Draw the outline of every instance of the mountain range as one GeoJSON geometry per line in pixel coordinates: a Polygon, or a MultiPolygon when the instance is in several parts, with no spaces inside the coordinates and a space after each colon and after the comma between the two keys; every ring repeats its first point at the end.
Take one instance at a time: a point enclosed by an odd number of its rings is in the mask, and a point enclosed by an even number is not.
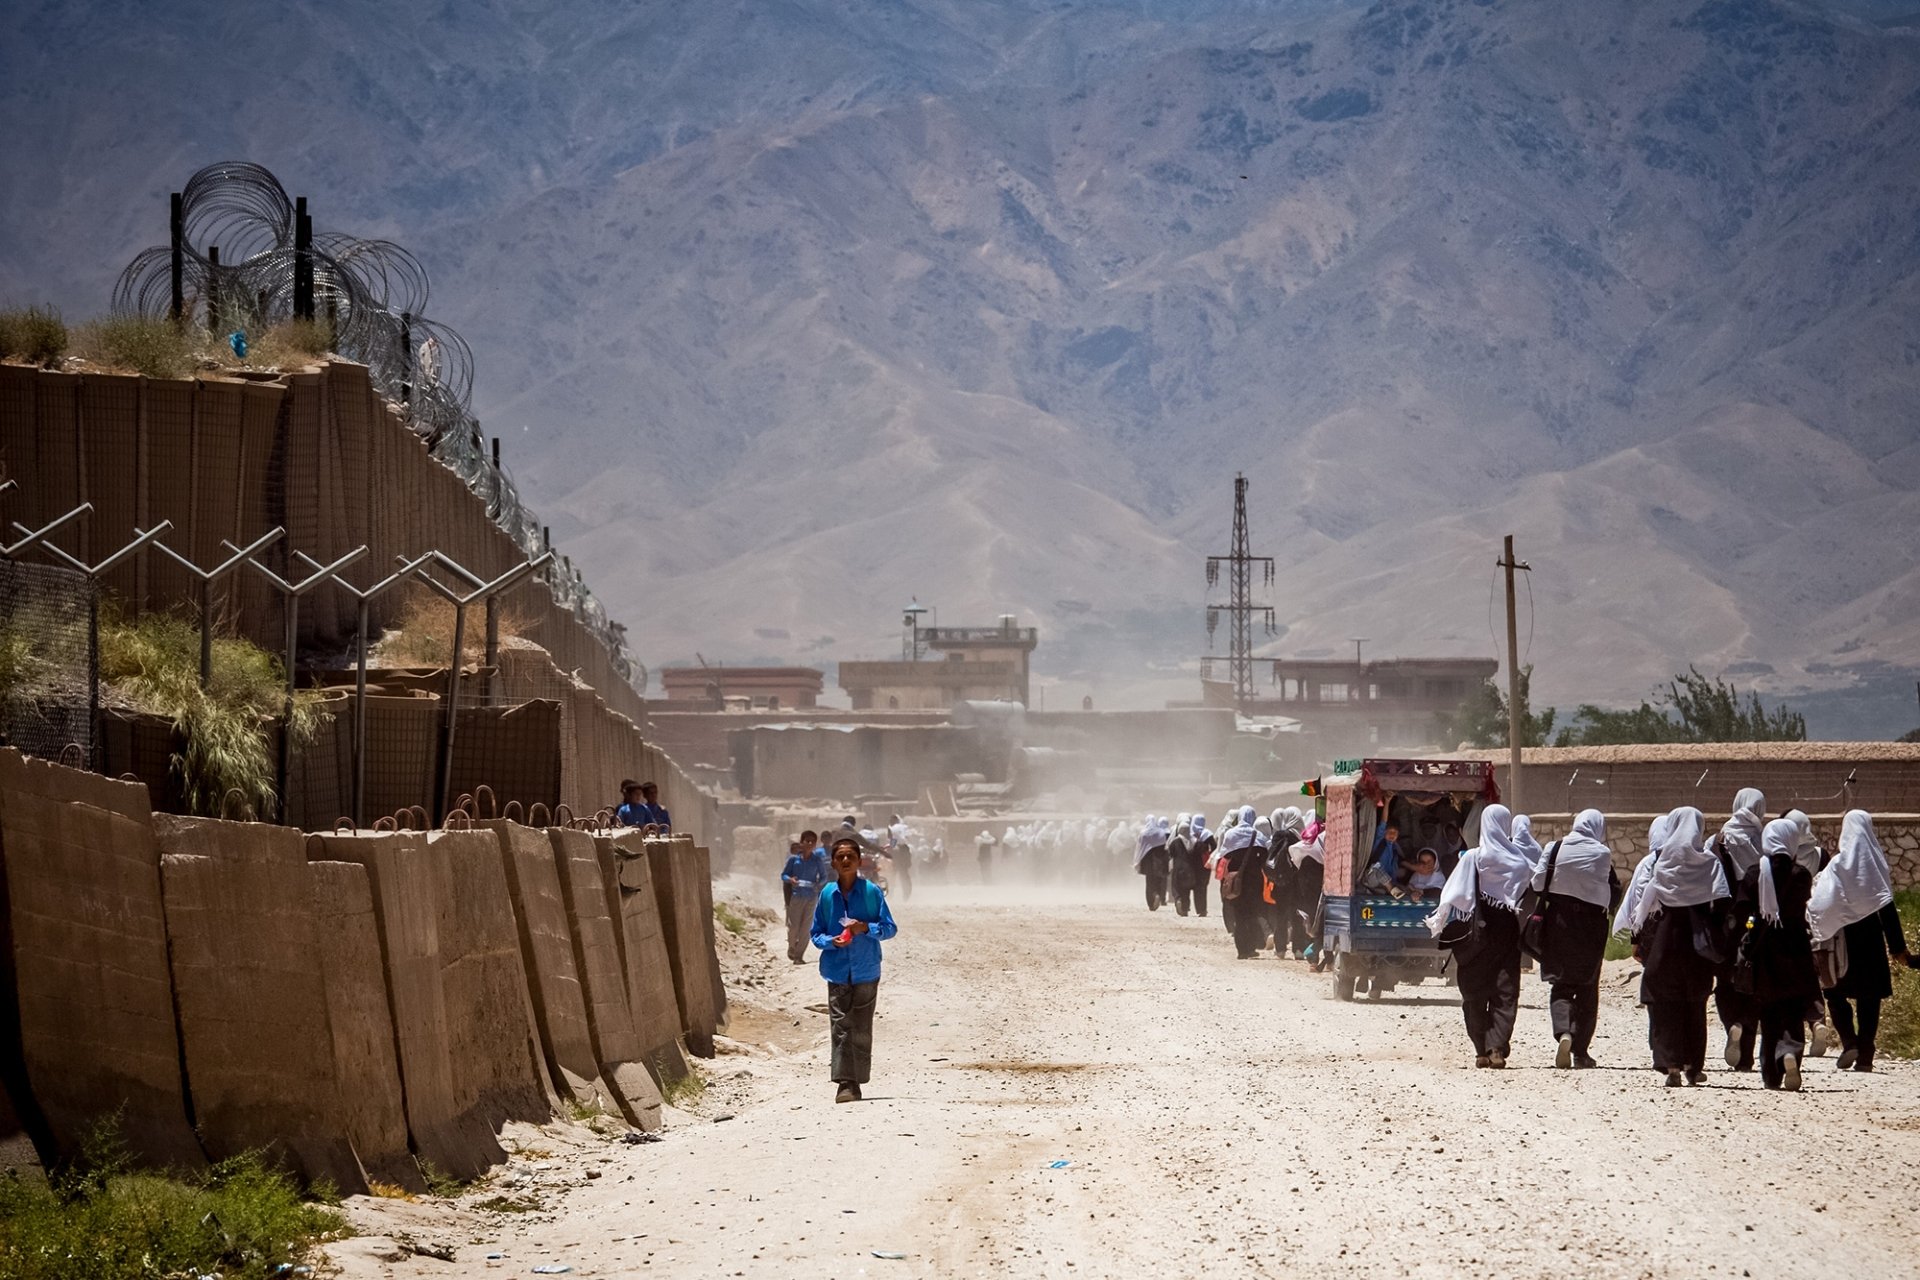
{"type": "Polygon", "coordinates": [[[429,313],[463,332],[479,359],[475,408],[527,492],[647,661],[813,662],[888,655],[911,596],[965,625],[1012,613],[1042,628],[1036,666],[1054,704],[1139,705],[1197,694],[1206,554],[1228,550],[1233,475],[1248,476],[1253,550],[1276,557],[1274,656],[1460,654],[1496,652],[1495,562],[1505,532],[1529,565],[1521,632],[1540,702],[1630,702],[1688,663],[1807,705],[1815,732],[1885,736],[1913,725],[1907,673],[1920,653],[1920,23],[1902,3],[1765,0],[1273,0],[896,0],[418,5],[294,0],[272,7],[42,0],[0,15],[0,108],[13,127],[0,196],[0,299],[102,311],[120,265],[165,233],[165,194],[207,161],[251,158],[311,199],[318,225],[405,243],[434,274],[429,313]]]}

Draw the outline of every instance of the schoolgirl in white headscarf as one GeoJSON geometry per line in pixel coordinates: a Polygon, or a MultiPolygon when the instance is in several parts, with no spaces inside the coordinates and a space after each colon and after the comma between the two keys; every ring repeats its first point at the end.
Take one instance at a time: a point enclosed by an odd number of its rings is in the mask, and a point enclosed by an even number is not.
{"type": "Polygon", "coordinates": [[[1537,868],[1544,856],[1544,849],[1532,832],[1532,823],[1529,815],[1516,815],[1512,822],[1512,836],[1514,844],[1525,852],[1530,863],[1537,868]]]}
{"type": "Polygon", "coordinates": [[[1844,816],[1837,853],[1815,879],[1806,915],[1814,945],[1832,950],[1837,960],[1844,955],[1844,972],[1825,995],[1842,1045],[1839,1069],[1873,1070],[1880,1006],[1892,994],[1890,959],[1912,966],[1897,910],[1893,907],[1890,868],[1869,814],[1856,808],[1844,816]]]}
{"type": "Polygon", "coordinates": [[[1466,942],[1454,946],[1453,955],[1466,1028],[1476,1050],[1476,1067],[1503,1068],[1511,1051],[1511,1035],[1517,1011],[1521,954],[1517,908],[1534,871],[1526,852],[1512,838],[1510,811],[1504,805],[1492,804],[1481,815],[1479,845],[1465,851],[1445,885],[1428,925],[1437,938],[1452,920],[1473,920],[1473,931],[1466,942]]]}
{"type": "Polygon", "coordinates": [[[1735,877],[1743,877],[1759,858],[1763,829],[1766,823],[1764,794],[1757,789],[1745,788],[1736,794],[1731,815],[1721,829],[1718,838],[1718,851],[1732,860],[1735,877]]]}
{"type": "Polygon", "coordinates": [[[1671,825],[1671,814],[1662,814],[1655,819],[1649,829],[1645,854],[1637,865],[1613,921],[1614,932],[1631,934],[1636,931],[1635,921],[1641,899],[1649,883],[1660,845],[1664,842],[1671,825]]]}
{"type": "Polygon", "coordinates": [[[1790,819],[1776,819],[1763,827],[1760,856],[1742,879],[1740,899],[1746,906],[1741,949],[1749,987],[1758,1009],[1758,1039],[1755,1054],[1765,1086],[1798,1091],[1806,1036],[1805,1017],[1810,1001],[1820,993],[1805,913],[1813,878],[1795,859],[1794,845],[1800,831],[1790,819]]]}
{"type": "Polygon", "coordinates": [[[1705,847],[1704,817],[1696,808],[1684,807],[1670,814],[1669,828],[1654,857],[1645,884],[1634,903],[1632,921],[1637,951],[1643,962],[1641,1000],[1648,1010],[1655,1067],[1666,1072],[1668,1086],[1705,1081],[1706,1006],[1718,969],[1726,962],[1724,904],[1731,896],[1719,858],[1705,847]]]}
{"type": "Polygon", "coordinates": [[[1562,1069],[1594,1066],[1589,1050],[1597,1025],[1599,984],[1609,930],[1609,910],[1617,881],[1612,869],[1612,853],[1604,841],[1606,820],[1599,810],[1587,809],[1578,814],[1568,835],[1542,856],[1532,878],[1532,888],[1544,894],[1545,932],[1540,960],[1542,977],[1550,986],[1549,1008],[1556,1045],[1556,1066],[1562,1069]]]}

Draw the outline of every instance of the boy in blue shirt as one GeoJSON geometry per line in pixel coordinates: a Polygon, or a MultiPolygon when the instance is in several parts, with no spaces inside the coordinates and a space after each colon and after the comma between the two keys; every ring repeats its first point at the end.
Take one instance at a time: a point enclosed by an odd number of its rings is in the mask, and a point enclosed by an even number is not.
{"type": "Polygon", "coordinates": [[[793,847],[782,871],[781,880],[785,902],[789,958],[794,965],[804,963],[805,953],[818,896],[832,873],[825,849],[819,847],[816,832],[804,831],[793,847]]]}
{"type": "Polygon", "coordinates": [[[835,879],[821,892],[813,914],[812,941],[820,951],[819,968],[829,987],[828,1000],[831,1034],[831,1076],[838,1087],[836,1103],[857,1101],[870,1075],[873,1020],[881,971],[881,943],[898,933],[881,888],[858,875],[863,847],[855,833],[847,832],[834,838],[831,859],[835,879]]]}

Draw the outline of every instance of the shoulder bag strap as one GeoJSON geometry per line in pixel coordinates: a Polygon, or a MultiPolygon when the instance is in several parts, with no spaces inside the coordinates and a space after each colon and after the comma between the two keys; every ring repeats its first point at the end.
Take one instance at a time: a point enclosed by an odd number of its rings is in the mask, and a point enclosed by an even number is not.
{"type": "Polygon", "coordinates": [[[1555,840],[1549,848],[1546,872],[1546,878],[1542,893],[1543,898],[1551,893],[1551,889],[1557,864],[1557,856],[1563,841],[1555,840]]]}

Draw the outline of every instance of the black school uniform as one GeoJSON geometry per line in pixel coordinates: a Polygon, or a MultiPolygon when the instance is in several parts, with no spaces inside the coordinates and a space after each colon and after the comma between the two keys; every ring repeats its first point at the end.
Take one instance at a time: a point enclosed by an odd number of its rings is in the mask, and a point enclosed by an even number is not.
{"type": "Polygon", "coordinates": [[[1521,967],[1520,920],[1516,911],[1481,896],[1476,905],[1478,938],[1472,947],[1455,946],[1456,982],[1460,992],[1466,1029],[1478,1055],[1511,1055],[1511,1034],[1517,1015],[1521,967]]]}
{"type": "Polygon", "coordinates": [[[1706,1008],[1721,961],[1702,952],[1695,935],[1710,944],[1717,936],[1719,905],[1661,908],[1635,937],[1643,964],[1641,1000],[1648,1010],[1654,1066],[1663,1071],[1678,1069],[1690,1073],[1704,1070],[1707,1035],[1706,1008]]]}
{"type": "Polygon", "coordinates": [[[1758,912],[1760,868],[1757,864],[1742,877],[1741,902],[1752,904],[1744,913],[1749,928],[1744,947],[1751,974],[1751,997],[1758,1011],[1759,1041],[1755,1055],[1765,1084],[1777,1087],[1783,1077],[1783,1056],[1804,1056],[1806,1007],[1820,993],[1805,912],[1812,887],[1812,874],[1786,854],[1774,854],[1769,859],[1779,909],[1780,921],[1769,924],[1758,912]]]}
{"type": "Polygon", "coordinates": [[[1838,985],[1826,991],[1830,1015],[1844,1049],[1856,1050],[1856,1066],[1871,1067],[1874,1058],[1881,1003],[1892,995],[1890,952],[1905,954],[1907,947],[1898,911],[1891,902],[1874,915],[1843,927],[1848,966],[1838,985]]]}

